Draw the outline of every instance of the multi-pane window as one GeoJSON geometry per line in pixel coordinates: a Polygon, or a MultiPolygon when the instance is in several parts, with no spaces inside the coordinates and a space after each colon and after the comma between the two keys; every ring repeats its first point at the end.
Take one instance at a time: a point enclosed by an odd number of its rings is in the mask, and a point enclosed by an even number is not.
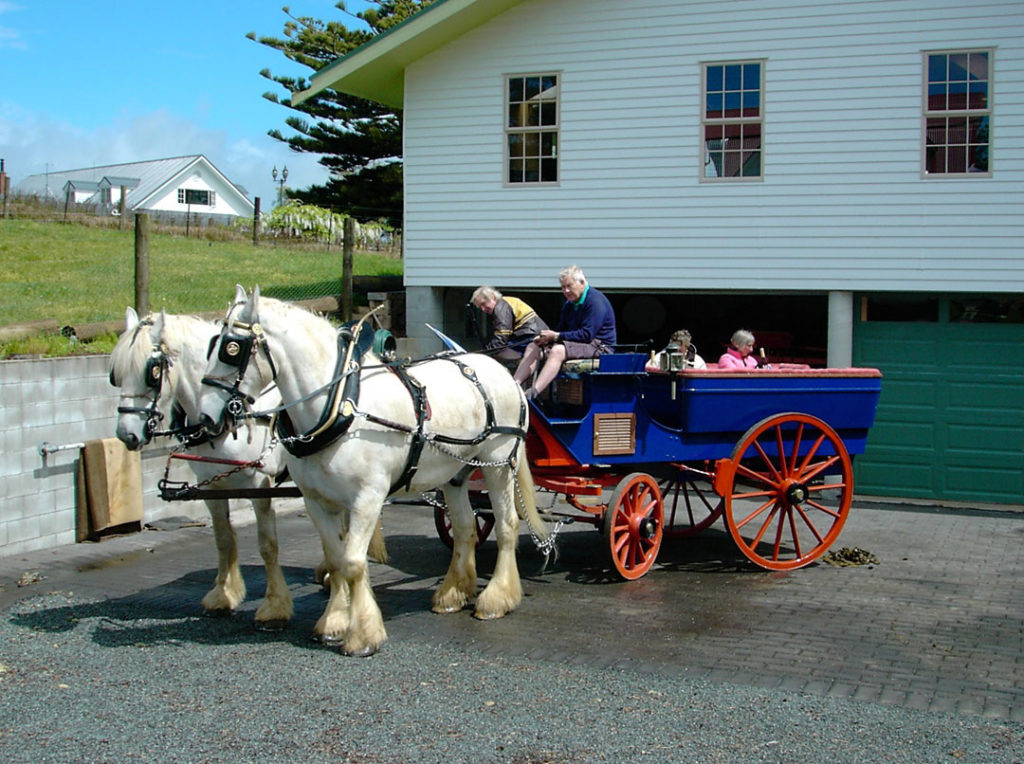
{"type": "Polygon", "coordinates": [[[554,183],[558,181],[559,79],[558,74],[532,74],[507,77],[506,118],[506,182],[510,184],[529,183],[554,183]]]}
{"type": "Polygon", "coordinates": [[[179,204],[215,206],[216,202],[214,191],[207,190],[178,188],[177,193],[177,200],[179,204]]]}
{"type": "Polygon", "coordinates": [[[763,61],[726,63],[710,63],[703,66],[703,100],[702,121],[704,157],[701,179],[757,180],[763,177],[763,61]]]}
{"type": "Polygon", "coordinates": [[[944,176],[991,172],[990,157],[992,56],[990,50],[925,53],[924,134],[923,138],[924,172],[926,176],[944,176]]]}

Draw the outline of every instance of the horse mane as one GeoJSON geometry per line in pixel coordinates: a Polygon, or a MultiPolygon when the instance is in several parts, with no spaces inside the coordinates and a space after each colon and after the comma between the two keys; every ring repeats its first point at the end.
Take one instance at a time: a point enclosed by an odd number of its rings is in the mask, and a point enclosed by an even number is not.
{"type": "Polygon", "coordinates": [[[272,308],[275,308],[286,314],[297,313],[306,316],[333,328],[333,326],[326,317],[305,307],[295,303],[275,298],[267,297],[261,295],[259,299],[259,311],[261,314],[268,305],[272,308]]]}
{"type": "MultiPolygon", "coordinates": [[[[296,319],[305,323],[306,330],[314,334],[323,332],[322,341],[336,337],[339,328],[323,315],[298,304],[274,298],[264,297],[260,295],[258,311],[261,322],[268,311],[274,311],[280,316],[282,323],[279,329],[290,327],[294,328],[296,319]]],[[[333,347],[334,340],[330,339],[330,343],[333,347]]]]}
{"type": "MultiPolygon", "coordinates": [[[[150,329],[155,316],[151,313],[146,316],[132,329],[124,332],[118,340],[110,356],[110,369],[113,378],[123,383],[125,379],[142,377],[146,364],[153,351],[153,347],[150,336],[150,329]]],[[[212,336],[217,333],[216,324],[196,316],[165,314],[162,337],[167,354],[174,363],[180,359],[182,350],[189,342],[194,342],[200,331],[205,330],[204,336],[212,336]]]]}
{"type": "Polygon", "coordinates": [[[151,313],[141,320],[133,329],[125,331],[119,338],[110,356],[110,370],[112,380],[118,380],[121,385],[124,380],[143,375],[146,362],[152,351],[152,346],[149,335],[149,329],[152,319],[151,313]]]}

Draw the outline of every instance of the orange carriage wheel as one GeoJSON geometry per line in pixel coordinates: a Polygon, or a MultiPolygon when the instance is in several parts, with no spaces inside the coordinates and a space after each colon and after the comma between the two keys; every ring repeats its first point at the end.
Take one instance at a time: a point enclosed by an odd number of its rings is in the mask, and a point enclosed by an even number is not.
{"type": "Polygon", "coordinates": [[[624,579],[631,580],[642,577],[652,566],[657,556],[662,538],[664,521],[664,507],[661,492],[655,479],[646,473],[633,473],[622,479],[612,493],[603,517],[603,534],[608,546],[612,562],[618,574],[624,579]]]}
{"type": "Polygon", "coordinates": [[[717,496],[705,480],[704,485],[681,468],[676,475],[661,481],[660,486],[663,496],[667,521],[665,533],[671,538],[685,538],[696,534],[709,527],[722,515],[724,508],[724,500],[717,496]]]}
{"type": "Polygon", "coordinates": [[[756,564],[771,570],[788,570],[806,566],[824,554],[840,533],[849,512],[853,491],[852,462],[840,437],[829,425],[814,416],[798,413],[783,413],[766,418],[749,429],[736,446],[730,459],[719,464],[720,474],[716,476],[716,487],[724,497],[726,521],[731,535],[745,556],[756,564]]]}

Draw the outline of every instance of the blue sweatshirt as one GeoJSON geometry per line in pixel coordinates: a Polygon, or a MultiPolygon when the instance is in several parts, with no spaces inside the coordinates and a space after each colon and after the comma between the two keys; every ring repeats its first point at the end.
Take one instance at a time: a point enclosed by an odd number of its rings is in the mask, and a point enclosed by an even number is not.
{"type": "Polygon", "coordinates": [[[610,347],[617,343],[616,325],[613,308],[605,295],[588,284],[584,293],[576,304],[566,301],[562,308],[557,329],[562,340],[587,344],[596,339],[610,347]]]}

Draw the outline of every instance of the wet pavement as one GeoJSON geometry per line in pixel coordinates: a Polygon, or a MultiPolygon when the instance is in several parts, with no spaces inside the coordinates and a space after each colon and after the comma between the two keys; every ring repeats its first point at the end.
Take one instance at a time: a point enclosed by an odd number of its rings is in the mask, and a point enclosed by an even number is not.
{"type": "MultiPolygon", "coordinates": [[[[526,598],[517,612],[499,621],[478,622],[467,611],[443,617],[429,613],[430,596],[446,569],[448,552],[438,538],[429,508],[387,507],[384,522],[391,563],[372,565],[371,578],[390,635],[384,651],[401,651],[404,644],[452,648],[553,666],[560,664],[622,670],[798,693],[1009,722],[1024,720],[1024,512],[856,502],[836,547],[856,547],[876,555],[878,564],[838,568],[821,562],[794,572],[768,572],[752,566],[737,552],[721,522],[693,539],[665,540],[656,566],[643,579],[624,583],[610,574],[601,535],[588,525],[569,526],[560,534],[558,559],[545,565],[524,531],[520,544],[520,567],[526,598]]],[[[0,619],[22,598],[56,592],[166,613],[194,616],[214,576],[216,559],[209,527],[182,527],[161,531],[150,530],[104,541],[0,558],[0,619]]],[[[310,575],[319,558],[319,542],[298,501],[285,502],[278,520],[282,563],[297,608],[286,639],[310,632],[326,601],[310,575]]],[[[265,582],[252,524],[237,529],[249,596],[236,618],[251,619],[265,582]]],[[[492,539],[481,547],[477,562],[482,579],[492,570],[496,549],[492,539]]]]}

